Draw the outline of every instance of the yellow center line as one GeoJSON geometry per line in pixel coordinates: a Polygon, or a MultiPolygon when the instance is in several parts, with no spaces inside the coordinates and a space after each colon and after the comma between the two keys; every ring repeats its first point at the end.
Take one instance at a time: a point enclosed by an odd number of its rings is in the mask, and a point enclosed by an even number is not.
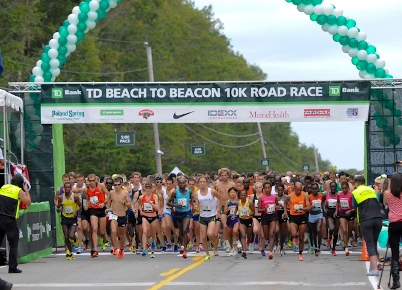
{"type": "Polygon", "coordinates": [[[173,268],[169,270],[165,272],[164,271],[161,275],[160,273],[160,276],[164,276],[165,277],[170,275],[178,271],[179,270],[181,269],[179,268],[173,268]]]}
{"type": "Polygon", "coordinates": [[[149,290],[157,290],[161,288],[170,282],[171,282],[184,274],[189,271],[197,267],[205,262],[205,261],[201,256],[198,261],[190,265],[176,273],[170,276],[165,279],[154,285],[150,288],[147,289],[149,290]]]}

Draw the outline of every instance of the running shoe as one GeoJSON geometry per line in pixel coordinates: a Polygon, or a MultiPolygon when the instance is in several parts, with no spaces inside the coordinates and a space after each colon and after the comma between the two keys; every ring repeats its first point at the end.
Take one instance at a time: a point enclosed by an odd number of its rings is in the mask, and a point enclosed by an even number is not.
{"type": "Polygon", "coordinates": [[[230,256],[235,256],[237,254],[237,250],[234,248],[232,248],[232,250],[230,254],[230,256]]]}
{"type": "Polygon", "coordinates": [[[99,237],[98,240],[99,247],[100,245],[102,247],[104,243],[104,241],[103,237],[99,237]]]}
{"type": "Polygon", "coordinates": [[[199,245],[200,250],[203,250],[203,246],[201,242],[199,245]]]}
{"type": "Polygon", "coordinates": [[[252,254],[253,254],[254,249],[254,245],[255,244],[251,243],[249,245],[249,253],[252,254]]]}
{"type": "Polygon", "coordinates": [[[278,248],[277,245],[274,245],[273,250],[273,252],[276,252],[278,248]]]}
{"type": "Polygon", "coordinates": [[[342,249],[345,249],[345,245],[343,241],[341,241],[340,246],[342,249]]]}
{"type": "Polygon", "coordinates": [[[265,257],[266,255],[265,250],[261,250],[261,255],[265,257]]]}
{"type": "Polygon", "coordinates": [[[215,249],[214,254],[214,256],[219,256],[218,250],[217,252],[215,249]]]}
{"type": "Polygon", "coordinates": [[[181,245],[180,250],[180,254],[183,254],[184,250],[185,250],[183,245],[182,247],[181,245]]]}
{"type": "Polygon", "coordinates": [[[379,271],[377,270],[369,269],[369,273],[368,271],[367,276],[379,276],[379,271]]]}
{"type": "Polygon", "coordinates": [[[200,251],[200,246],[196,246],[196,253],[199,253],[200,251]]]}
{"type": "Polygon", "coordinates": [[[319,256],[321,251],[319,250],[321,249],[315,249],[315,256],[318,257],[319,256]]]}
{"type": "Polygon", "coordinates": [[[111,250],[112,255],[116,255],[120,252],[119,251],[118,249],[114,247],[113,250],[111,250]]]}
{"type": "Polygon", "coordinates": [[[280,256],[284,256],[286,253],[286,251],[285,253],[282,249],[280,252],[280,256]]]}
{"type": "Polygon", "coordinates": [[[166,248],[166,252],[168,252],[172,251],[172,248],[170,244],[167,244],[166,248]]]}
{"type": "Polygon", "coordinates": [[[342,241],[338,240],[336,243],[337,247],[338,246],[342,245],[340,244],[343,243],[342,241]]]}
{"type": "Polygon", "coordinates": [[[147,252],[144,248],[142,251],[142,255],[143,257],[147,255],[147,252]]]}
{"type": "Polygon", "coordinates": [[[109,247],[111,245],[110,241],[108,241],[103,244],[107,247],[109,247]]]}
{"type": "Polygon", "coordinates": [[[247,254],[244,252],[243,251],[242,257],[245,259],[247,259],[247,254]]]}
{"type": "Polygon", "coordinates": [[[210,256],[208,254],[204,259],[204,261],[210,261],[210,256]]]}
{"type": "Polygon", "coordinates": [[[289,239],[287,243],[287,244],[290,249],[293,245],[293,242],[289,239]]]}
{"type": "Polygon", "coordinates": [[[107,248],[106,244],[103,244],[102,246],[102,250],[105,251],[107,248]]]}
{"type": "Polygon", "coordinates": [[[326,246],[328,248],[332,247],[331,246],[331,239],[327,239],[326,246]]]}
{"type": "Polygon", "coordinates": [[[98,251],[93,251],[93,255],[92,253],[91,258],[95,258],[99,256],[99,255],[98,251]]]}
{"type": "Polygon", "coordinates": [[[151,252],[151,253],[150,257],[153,258],[155,258],[155,256],[154,252],[151,252]]]}
{"type": "Polygon", "coordinates": [[[240,247],[242,246],[238,247],[238,253],[241,253],[242,251],[242,247],[240,247]]]}
{"type": "Polygon", "coordinates": [[[177,245],[174,245],[174,251],[175,253],[179,252],[177,245]]]}
{"type": "Polygon", "coordinates": [[[348,249],[346,247],[345,251],[345,255],[348,256],[350,255],[350,253],[348,249]]]}
{"type": "Polygon", "coordinates": [[[120,249],[118,253],[118,258],[121,259],[124,257],[124,249],[120,249]]]}
{"type": "Polygon", "coordinates": [[[332,257],[333,256],[337,256],[336,252],[334,251],[336,250],[331,250],[332,257]]]}
{"type": "Polygon", "coordinates": [[[187,253],[188,252],[184,251],[182,257],[183,259],[187,259],[187,253]]]}
{"type": "Polygon", "coordinates": [[[310,254],[314,254],[315,252],[315,251],[314,247],[310,247],[309,252],[310,254]]]}
{"type": "Polygon", "coordinates": [[[231,248],[229,247],[227,247],[225,251],[226,253],[230,253],[231,252],[231,248]]]}
{"type": "Polygon", "coordinates": [[[82,248],[81,247],[77,247],[76,250],[76,254],[82,254],[84,252],[82,248]]]}
{"type": "Polygon", "coordinates": [[[151,244],[151,248],[153,251],[156,247],[156,245],[154,241],[152,241],[151,244]]]}
{"type": "Polygon", "coordinates": [[[193,246],[193,244],[189,243],[188,243],[186,247],[186,249],[187,251],[191,249],[193,246]]]}
{"type": "Polygon", "coordinates": [[[133,245],[129,248],[131,252],[136,253],[136,249],[135,245],[133,245]]]}
{"type": "Polygon", "coordinates": [[[75,251],[76,247],[73,245],[71,245],[72,251],[73,253],[75,251]]]}
{"type": "Polygon", "coordinates": [[[294,252],[298,252],[299,250],[298,245],[295,245],[293,249],[294,252]]]}
{"type": "Polygon", "coordinates": [[[303,257],[302,254],[298,254],[298,261],[303,261],[303,257]]]}
{"type": "Polygon", "coordinates": [[[162,252],[166,252],[167,248],[168,247],[162,247],[161,253],[162,252]]]}
{"type": "Polygon", "coordinates": [[[74,259],[73,254],[69,253],[71,254],[66,255],[66,259],[69,260],[73,260],[74,259]]]}
{"type": "Polygon", "coordinates": [[[274,257],[272,252],[270,251],[268,255],[269,259],[273,259],[273,257],[274,257]]]}
{"type": "Polygon", "coordinates": [[[238,249],[242,247],[241,243],[238,239],[236,242],[236,244],[238,249]]]}

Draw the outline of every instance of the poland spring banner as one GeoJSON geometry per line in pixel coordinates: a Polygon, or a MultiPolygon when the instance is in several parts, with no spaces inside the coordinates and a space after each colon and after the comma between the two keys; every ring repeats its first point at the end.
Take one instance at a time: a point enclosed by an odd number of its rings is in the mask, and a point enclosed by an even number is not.
{"type": "Polygon", "coordinates": [[[346,81],[342,82],[288,82],[284,83],[256,82],[242,82],[160,83],[54,83],[41,85],[42,92],[41,101],[41,124],[94,123],[198,123],[219,122],[223,123],[234,122],[286,122],[349,121],[367,121],[369,108],[370,92],[370,82],[364,81],[346,81]]]}

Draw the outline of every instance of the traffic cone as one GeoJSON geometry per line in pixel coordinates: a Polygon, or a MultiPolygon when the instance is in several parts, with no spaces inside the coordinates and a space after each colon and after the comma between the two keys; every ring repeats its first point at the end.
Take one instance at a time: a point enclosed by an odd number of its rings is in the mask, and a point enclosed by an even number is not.
{"type": "Polygon", "coordinates": [[[361,254],[360,261],[370,261],[370,258],[367,251],[366,243],[367,242],[363,241],[362,253],[361,254]]]}

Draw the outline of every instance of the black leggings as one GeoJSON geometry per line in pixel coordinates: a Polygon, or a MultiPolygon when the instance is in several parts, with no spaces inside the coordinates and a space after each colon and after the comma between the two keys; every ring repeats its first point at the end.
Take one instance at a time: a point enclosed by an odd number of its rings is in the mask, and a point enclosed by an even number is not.
{"type": "Polygon", "coordinates": [[[399,247],[400,241],[402,234],[402,222],[395,222],[389,224],[388,233],[388,242],[391,249],[392,255],[392,260],[395,261],[399,261],[399,247]]]}
{"type": "Polygon", "coordinates": [[[378,255],[377,246],[378,238],[382,228],[382,218],[371,218],[373,219],[368,219],[361,222],[360,221],[360,226],[363,238],[365,240],[367,248],[368,255],[371,257],[372,256],[378,255]]]}

